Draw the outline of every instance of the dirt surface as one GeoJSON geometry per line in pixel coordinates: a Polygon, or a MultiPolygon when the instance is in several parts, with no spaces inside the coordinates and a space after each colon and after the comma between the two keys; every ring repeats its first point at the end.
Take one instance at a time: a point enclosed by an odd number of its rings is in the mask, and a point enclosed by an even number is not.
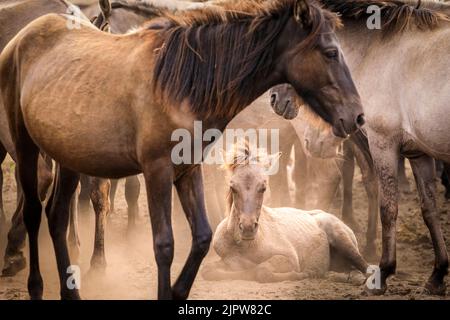
{"type": "MultiPolygon", "coordinates": [[[[332,274],[322,279],[310,279],[299,282],[286,282],[271,284],[241,281],[225,281],[217,282],[205,281],[199,275],[190,294],[190,299],[443,299],[423,294],[423,286],[432,269],[434,256],[430,239],[420,213],[416,190],[412,186],[412,192],[401,196],[398,229],[398,271],[396,276],[390,279],[388,292],[383,297],[367,297],[363,292],[363,286],[359,284],[360,278],[350,277],[344,274],[332,274]]],[[[137,229],[132,235],[127,235],[126,228],[127,223],[126,204],[124,197],[124,183],[120,182],[116,199],[116,211],[111,214],[107,228],[106,243],[107,271],[103,274],[89,272],[89,263],[93,245],[93,212],[81,218],[82,255],[79,262],[82,272],[81,294],[83,299],[156,299],[156,267],[152,250],[152,241],[146,205],[145,191],[140,192],[140,216],[137,229]]],[[[46,225],[47,221],[43,218],[40,236],[40,253],[41,269],[45,284],[44,299],[59,299],[59,287],[55,260],[46,225]]],[[[173,269],[173,280],[180,270],[189,250],[190,238],[186,225],[178,212],[174,215],[176,249],[173,269]]],[[[0,299],[28,299],[26,287],[27,269],[12,278],[0,278],[0,299]]],[[[356,173],[354,189],[354,211],[364,231],[366,223],[367,202],[359,171],[356,173]]],[[[15,207],[15,182],[13,178],[13,167],[10,161],[4,163],[5,181],[4,189],[6,213],[9,219],[15,207]]],[[[441,217],[442,226],[449,246],[450,215],[449,204],[444,201],[443,188],[439,185],[438,205],[441,217]]],[[[357,234],[361,248],[364,244],[364,234],[357,234]]],[[[216,259],[215,253],[211,252],[205,261],[216,259]]],[[[408,178],[413,186],[411,173],[408,167],[408,178]]],[[[0,245],[4,245],[4,235],[0,245]]]]}

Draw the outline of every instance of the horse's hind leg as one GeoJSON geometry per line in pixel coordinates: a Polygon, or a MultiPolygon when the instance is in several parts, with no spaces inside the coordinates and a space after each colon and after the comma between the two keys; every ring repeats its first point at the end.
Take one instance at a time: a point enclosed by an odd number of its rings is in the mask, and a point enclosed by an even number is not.
{"type": "Polygon", "coordinates": [[[327,235],[328,241],[330,246],[337,255],[342,258],[363,273],[367,273],[368,264],[361,255],[358,249],[358,245],[354,234],[350,228],[343,223],[336,217],[327,213],[320,213],[314,216],[322,230],[324,230],[327,235]]]}
{"type": "Polygon", "coordinates": [[[117,190],[119,179],[110,179],[110,185],[111,183],[110,192],[110,209],[111,213],[115,212],[115,198],[117,190]]]}
{"type": "Polygon", "coordinates": [[[139,207],[138,203],[140,191],[140,183],[137,175],[126,178],[125,187],[125,197],[127,202],[128,210],[128,231],[129,233],[134,231],[136,226],[136,219],[138,216],[139,211],[139,207]]]}
{"type": "Polygon", "coordinates": [[[15,144],[17,155],[17,165],[19,180],[22,187],[24,199],[23,210],[23,218],[28,234],[29,239],[30,261],[30,268],[28,282],[28,289],[31,299],[42,299],[43,289],[43,281],[40,273],[38,251],[38,234],[41,220],[42,206],[39,198],[38,189],[38,171],[37,173],[39,150],[27,133],[23,124],[17,124],[16,139],[15,144]]]}
{"type": "Polygon", "coordinates": [[[443,163],[443,170],[441,176],[441,182],[444,186],[446,190],[445,194],[445,198],[448,200],[450,200],[450,165],[446,163],[443,163]]]}
{"type": "Polygon", "coordinates": [[[1,168],[1,164],[2,164],[5,158],[7,153],[2,144],[0,142],[0,236],[4,234],[3,233],[5,227],[6,221],[6,217],[4,213],[3,196],[3,172],[1,168]]]}
{"type": "Polygon", "coordinates": [[[75,262],[79,260],[80,252],[80,240],[79,236],[78,217],[78,201],[77,201],[79,194],[79,187],[72,197],[70,204],[69,223],[69,228],[68,241],[71,260],[75,262]]]}
{"type": "Polygon", "coordinates": [[[22,190],[18,178],[17,180],[17,206],[11,222],[11,227],[8,233],[8,241],[4,257],[4,264],[2,272],[2,277],[10,277],[15,275],[26,267],[26,260],[23,254],[22,250],[25,244],[26,236],[26,228],[23,219],[23,211],[24,199],[22,190]]]}
{"type": "Polygon", "coordinates": [[[173,288],[173,297],[177,299],[185,299],[187,298],[201,263],[208,252],[212,236],[212,232],[208,222],[205,206],[203,190],[203,186],[201,166],[196,166],[186,173],[175,183],[182,206],[191,228],[192,234],[192,247],[187,260],[173,288]]]}
{"type": "Polygon", "coordinates": [[[79,174],[59,166],[57,170],[57,175],[51,196],[45,210],[47,215],[50,234],[52,239],[55,252],[60,282],[60,291],[62,299],[80,299],[78,290],[80,284],[71,282],[69,277],[78,278],[79,275],[73,275],[72,272],[76,272],[80,270],[70,270],[71,265],[67,243],[67,234],[69,219],[70,203],[79,181],[79,174]]]}
{"type": "Polygon", "coordinates": [[[108,179],[97,178],[91,177],[91,199],[95,214],[95,236],[94,249],[91,261],[91,269],[103,270],[106,268],[105,247],[104,243],[106,219],[110,209],[109,197],[110,191],[110,180],[108,179]]]}
{"type": "Polygon", "coordinates": [[[423,218],[429,230],[433,244],[435,255],[435,262],[433,272],[426,285],[431,294],[445,295],[446,290],[446,286],[444,282],[444,278],[448,272],[448,256],[441,228],[439,215],[436,208],[436,193],[434,160],[428,156],[424,155],[418,158],[410,159],[411,164],[419,194],[423,218]]]}
{"type": "Polygon", "coordinates": [[[80,192],[78,196],[78,209],[80,213],[84,215],[88,213],[90,208],[90,198],[91,188],[90,183],[91,177],[87,176],[88,175],[81,174],[80,177],[80,192]]]}

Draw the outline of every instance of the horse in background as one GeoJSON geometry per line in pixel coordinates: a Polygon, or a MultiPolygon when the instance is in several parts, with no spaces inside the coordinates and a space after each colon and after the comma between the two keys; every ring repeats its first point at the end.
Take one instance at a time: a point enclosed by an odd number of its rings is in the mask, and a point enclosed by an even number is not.
{"type": "Polygon", "coordinates": [[[192,133],[195,120],[203,121],[205,129],[214,128],[220,131],[246,106],[274,85],[287,82],[292,84],[305,101],[328,122],[332,123],[335,134],[344,137],[358,129],[364,122],[361,104],[333,31],[338,22],[336,16],[305,0],[284,0],[262,4],[254,0],[219,9],[194,10],[177,17],[167,16],[169,24],[164,28],[146,28],[121,37],[100,32],[84,22],[81,29],[68,31],[66,27],[68,17],[48,15],[32,22],[12,40],[0,56],[0,89],[6,115],[17,154],[18,171],[25,198],[23,212],[30,245],[29,294],[34,299],[42,298],[43,284],[39,269],[37,241],[41,208],[36,189],[36,160],[40,149],[61,165],[53,191],[51,205],[46,207],[50,231],[54,244],[63,298],[79,298],[78,289],[70,290],[65,286],[68,276],[66,272],[70,262],[65,239],[70,200],[79,180],[78,172],[114,179],[144,172],[154,240],[154,248],[158,269],[158,298],[187,298],[200,264],[208,250],[211,237],[204,204],[201,169],[198,164],[173,165],[171,151],[175,144],[170,138],[174,130],[181,127],[192,133]],[[174,183],[192,229],[192,249],[178,280],[171,288],[170,269],[173,258],[173,239],[171,221],[171,191],[174,183]],[[40,72],[36,61],[46,66],[45,72],[40,72]],[[63,103],[68,95],[72,97],[71,103],[63,103]],[[131,81],[120,81],[129,74],[131,81]],[[73,47],[74,41],[83,45],[73,47]],[[103,55],[96,54],[101,47],[103,55]],[[16,81],[19,73],[21,82],[16,81]]]}
{"type": "MultiPolygon", "coordinates": [[[[363,146],[368,143],[364,135],[352,136],[345,141],[333,135],[331,127],[313,113],[304,103],[289,84],[282,84],[272,88],[269,92],[272,109],[278,114],[298,114],[298,116],[290,121],[291,127],[296,133],[291,142],[284,140],[287,145],[294,145],[294,166],[292,170],[292,179],[295,186],[295,192],[293,205],[297,208],[329,210],[338,193],[341,182],[343,187],[341,213],[342,219],[354,232],[360,232],[360,227],[353,216],[352,191],[355,164],[355,160],[361,170],[362,179],[368,198],[368,223],[366,233],[366,242],[363,255],[369,260],[376,259],[377,224],[378,218],[378,185],[370,154],[366,154],[363,146]],[[311,195],[316,195],[315,199],[311,199],[311,195]]],[[[278,185],[283,184],[283,177],[280,175],[275,177],[273,184],[278,185]]],[[[281,167],[284,171],[286,165],[281,167]]]]}

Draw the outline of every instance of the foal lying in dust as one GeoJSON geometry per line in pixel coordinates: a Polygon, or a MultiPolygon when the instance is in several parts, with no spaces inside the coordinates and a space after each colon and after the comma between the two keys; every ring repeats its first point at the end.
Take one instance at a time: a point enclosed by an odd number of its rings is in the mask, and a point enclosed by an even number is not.
{"type": "Polygon", "coordinates": [[[347,267],[353,267],[366,274],[368,265],[359,252],[356,238],[352,230],[336,217],[320,210],[307,211],[291,208],[270,208],[262,204],[268,180],[267,170],[278,160],[279,155],[268,155],[258,150],[257,154],[252,153],[248,145],[234,150],[227,158],[232,160],[226,165],[231,174],[229,201],[229,216],[218,225],[213,241],[214,248],[221,259],[217,262],[205,265],[202,271],[203,278],[207,280],[217,280],[234,279],[264,282],[273,282],[289,280],[299,280],[309,277],[320,277],[330,270],[333,261],[338,260],[345,263],[347,267]]]}

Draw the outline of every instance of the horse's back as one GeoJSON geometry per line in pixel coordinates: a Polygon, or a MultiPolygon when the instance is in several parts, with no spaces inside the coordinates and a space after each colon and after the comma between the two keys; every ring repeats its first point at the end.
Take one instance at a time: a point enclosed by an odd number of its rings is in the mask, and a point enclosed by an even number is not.
{"type": "MultiPolygon", "coordinates": [[[[313,270],[320,274],[327,271],[329,266],[329,247],[326,233],[321,229],[312,215],[305,211],[293,208],[269,208],[265,207],[263,213],[265,222],[272,231],[272,240],[266,239],[268,241],[276,241],[280,238],[284,239],[284,242],[288,242],[295,250],[297,254],[301,270],[313,270]]],[[[280,243],[279,246],[285,246],[287,243],[280,243]]]]}

